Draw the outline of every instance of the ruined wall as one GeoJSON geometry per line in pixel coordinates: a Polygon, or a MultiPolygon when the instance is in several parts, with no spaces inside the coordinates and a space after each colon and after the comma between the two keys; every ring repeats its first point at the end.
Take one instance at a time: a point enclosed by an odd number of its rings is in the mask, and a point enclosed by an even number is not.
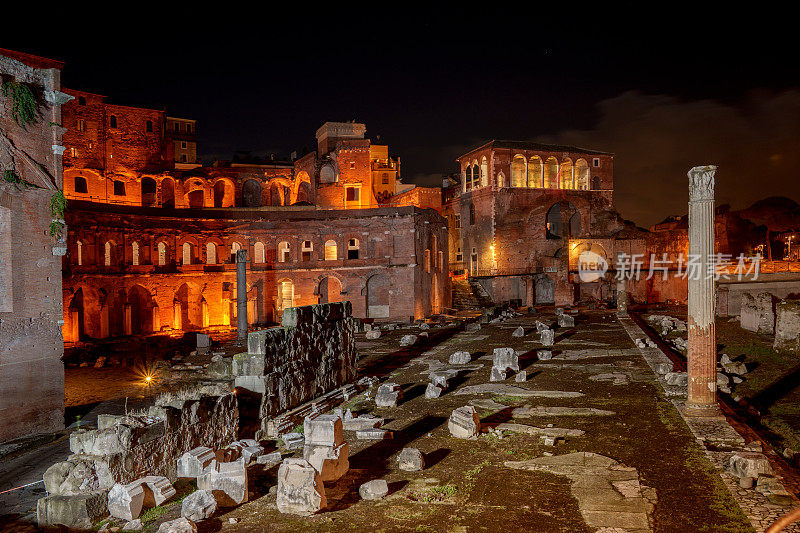
{"type": "Polygon", "coordinates": [[[235,355],[232,367],[237,385],[263,394],[260,417],[264,420],[354,381],[357,373],[357,355],[350,304],[345,302],[291,308],[284,311],[282,327],[250,332],[248,336],[248,353],[235,355]]]}
{"type": "Polygon", "coordinates": [[[172,483],[177,480],[177,459],[184,453],[199,446],[205,446],[217,451],[236,440],[239,420],[236,396],[232,393],[221,396],[204,396],[186,399],[174,398],[166,404],[151,407],[147,415],[114,416],[100,415],[97,430],[73,432],[70,436],[70,455],[66,461],[54,464],[44,474],[45,489],[51,494],[68,496],[109,490],[116,483],[128,483],[148,475],[166,476],[172,483]]]}
{"type": "Polygon", "coordinates": [[[0,442],[29,434],[54,431],[63,428],[64,377],[61,359],[63,348],[60,326],[62,320],[60,258],[64,251],[64,243],[48,234],[52,217],[49,206],[51,199],[62,186],[60,106],[66,96],[60,92],[60,63],[0,49],[0,81],[23,83],[36,95],[38,115],[33,123],[21,127],[11,116],[11,98],[0,95],[0,172],[11,171],[12,181],[0,180],[0,442]]]}

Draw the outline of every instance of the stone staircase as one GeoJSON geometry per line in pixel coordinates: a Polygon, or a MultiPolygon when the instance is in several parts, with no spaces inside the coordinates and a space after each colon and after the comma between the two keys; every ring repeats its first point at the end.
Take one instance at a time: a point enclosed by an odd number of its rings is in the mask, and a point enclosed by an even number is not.
{"type": "Polygon", "coordinates": [[[454,279],[452,282],[452,306],[455,311],[480,311],[486,308],[490,308],[495,305],[488,297],[488,296],[480,285],[475,282],[470,282],[466,280],[454,279]]]}

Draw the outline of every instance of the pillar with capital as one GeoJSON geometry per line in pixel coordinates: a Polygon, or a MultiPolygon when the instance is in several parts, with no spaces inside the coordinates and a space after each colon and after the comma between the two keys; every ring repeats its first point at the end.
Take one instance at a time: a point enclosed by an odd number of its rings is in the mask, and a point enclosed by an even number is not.
{"type": "Polygon", "coordinates": [[[688,368],[688,398],[683,412],[689,416],[720,416],[721,412],[717,403],[716,392],[716,369],[717,365],[716,350],[714,257],[715,251],[714,228],[714,180],[716,165],[694,167],[688,172],[689,184],[689,259],[696,261],[697,269],[688,271],[688,348],[687,352],[688,368]]]}

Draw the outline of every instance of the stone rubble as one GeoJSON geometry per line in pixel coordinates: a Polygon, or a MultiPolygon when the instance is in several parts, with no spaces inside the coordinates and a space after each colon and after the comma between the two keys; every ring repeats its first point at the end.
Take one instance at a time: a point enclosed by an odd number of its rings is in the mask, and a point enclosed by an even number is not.
{"type": "Polygon", "coordinates": [[[344,440],[342,419],[337,416],[330,414],[323,414],[314,417],[308,416],[304,422],[304,433],[306,437],[303,452],[303,458],[319,472],[322,481],[334,481],[342,477],[349,470],[349,444],[344,440]]]}
{"type": "Polygon", "coordinates": [[[471,363],[471,356],[469,352],[463,351],[457,351],[450,355],[449,360],[449,364],[454,365],[463,365],[471,363]]]}
{"type": "Polygon", "coordinates": [[[184,517],[162,523],[158,528],[157,533],[197,533],[198,529],[195,523],[184,517]]]}
{"type": "Polygon", "coordinates": [[[479,433],[481,425],[477,412],[473,406],[463,406],[452,411],[448,421],[448,429],[453,437],[464,439],[476,439],[479,433]]]}
{"type": "Polygon", "coordinates": [[[420,471],[424,469],[425,465],[424,455],[417,448],[404,448],[398,456],[397,458],[398,468],[404,471],[420,471]]]}
{"type": "Polygon", "coordinates": [[[198,522],[211,517],[217,508],[217,503],[212,492],[207,490],[197,490],[185,498],[181,505],[181,516],[186,518],[194,522],[198,522]]]}
{"type": "Polygon", "coordinates": [[[196,478],[204,472],[211,464],[215,458],[214,451],[207,447],[202,446],[193,449],[180,456],[177,460],[177,476],[180,478],[196,478]]]}
{"type": "Polygon", "coordinates": [[[324,485],[318,471],[304,459],[286,458],[280,466],[278,472],[277,497],[277,508],[282,513],[294,514],[304,516],[309,516],[325,508],[327,504],[324,485]]]}
{"type": "Polygon", "coordinates": [[[136,482],[124,485],[118,483],[114,485],[108,494],[108,511],[111,516],[128,521],[138,518],[143,506],[145,497],[144,489],[141,482],[136,482]]]}
{"type": "Polygon", "coordinates": [[[408,347],[413,345],[417,342],[418,338],[418,336],[410,334],[406,335],[405,335],[400,339],[400,343],[399,343],[401,347],[408,347]]]}
{"type": "Polygon", "coordinates": [[[176,490],[166,477],[160,476],[145,476],[136,482],[143,484],[144,492],[144,503],[145,507],[155,507],[160,505],[171,498],[176,494],[176,490]]]}
{"type": "Polygon", "coordinates": [[[375,402],[378,407],[396,407],[399,399],[402,397],[402,390],[398,384],[390,382],[379,385],[375,398],[375,402]]]}
{"type": "Polygon", "coordinates": [[[525,335],[525,331],[523,327],[519,326],[512,332],[512,336],[515,337],[524,337],[525,335]]]}
{"type": "Polygon", "coordinates": [[[388,492],[388,485],[386,481],[382,479],[378,480],[373,480],[362,484],[359,488],[359,494],[363,500],[374,500],[383,498],[388,492]]]}
{"type": "Polygon", "coordinates": [[[549,329],[545,329],[540,332],[540,341],[542,345],[547,346],[553,346],[554,342],[554,334],[553,330],[549,329]]]}

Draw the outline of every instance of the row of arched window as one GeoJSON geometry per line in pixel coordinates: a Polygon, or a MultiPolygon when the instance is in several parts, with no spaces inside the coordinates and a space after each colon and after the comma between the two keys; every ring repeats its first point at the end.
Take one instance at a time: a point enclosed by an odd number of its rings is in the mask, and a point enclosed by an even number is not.
{"type": "MultiPolygon", "coordinates": [[[[200,264],[197,247],[192,242],[184,242],[181,247],[181,265],[200,264]]],[[[112,240],[104,242],[103,251],[103,266],[109,266],[118,265],[118,245],[112,240]]],[[[280,241],[277,245],[277,257],[269,259],[282,263],[292,262],[292,253],[291,244],[287,241],[280,241]]],[[[213,242],[207,242],[205,246],[205,264],[210,265],[220,264],[220,259],[218,251],[219,245],[213,242]]],[[[253,246],[253,255],[252,262],[256,264],[268,263],[267,250],[264,242],[256,241],[253,246]]],[[[339,258],[337,241],[330,239],[324,243],[324,261],[335,261],[339,258]]],[[[356,260],[360,258],[360,243],[358,239],[352,237],[347,243],[345,259],[356,260]]],[[[165,266],[169,263],[167,243],[160,241],[156,247],[157,256],[154,264],[158,266],[165,266]]],[[[301,262],[312,261],[314,248],[313,241],[305,240],[301,242],[299,258],[301,262]]],[[[142,251],[139,243],[135,240],[131,245],[131,264],[135,266],[143,264],[142,251]]],[[[75,264],[82,267],[85,263],[85,244],[79,240],[76,244],[75,264]]],[[[234,241],[231,246],[229,260],[224,262],[235,262],[236,253],[242,249],[241,243],[234,241]]]]}
{"type": "MultiPolygon", "coordinates": [[[[510,167],[510,179],[507,179],[501,171],[497,177],[497,187],[551,188],[581,190],[599,189],[600,185],[598,177],[590,180],[589,164],[582,157],[573,163],[569,157],[560,162],[554,157],[549,157],[543,161],[540,156],[533,156],[528,159],[523,155],[519,154],[513,157],[510,167]]],[[[482,186],[487,186],[489,181],[487,158],[483,157],[480,164],[476,161],[466,166],[463,175],[465,191],[482,186]]],[[[599,161],[595,161],[595,166],[599,165],[599,161]]]]}

